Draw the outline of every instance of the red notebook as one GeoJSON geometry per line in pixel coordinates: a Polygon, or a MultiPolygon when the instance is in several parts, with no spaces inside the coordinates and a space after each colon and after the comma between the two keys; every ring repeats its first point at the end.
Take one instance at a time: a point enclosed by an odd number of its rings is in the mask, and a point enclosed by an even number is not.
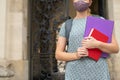
{"type": "MultiPolygon", "coordinates": [[[[94,37],[95,39],[103,42],[107,43],[108,39],[109,39],[108,36],[107,36],[101,32],[94,28],[92,28],[89,35],[90,36],[94,37]]],[[[101,56],[102,52],[102,51],[96,48],[94,49],[88,49],[89,57],[96,61],[98,61],[101,56]]]]}

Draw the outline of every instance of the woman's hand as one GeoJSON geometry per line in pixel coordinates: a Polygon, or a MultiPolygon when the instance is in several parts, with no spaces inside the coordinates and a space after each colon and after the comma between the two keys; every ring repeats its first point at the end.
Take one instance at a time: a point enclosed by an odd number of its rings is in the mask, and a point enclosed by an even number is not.
{"type": "Polygon", "coordinates": [[[87,57],[88,56],[88,52],[86,48],[84,47],[79,47],[77,50],[76,55],[79,60],[81,57],[87,57]]]}
{"type": "Polygon", "coordinates": [[[82,42],[82,46],[86,48],[92,49],[93,48],[98,48],[99,42],[99,41],[92,37],[85,37],[82,42]]]}

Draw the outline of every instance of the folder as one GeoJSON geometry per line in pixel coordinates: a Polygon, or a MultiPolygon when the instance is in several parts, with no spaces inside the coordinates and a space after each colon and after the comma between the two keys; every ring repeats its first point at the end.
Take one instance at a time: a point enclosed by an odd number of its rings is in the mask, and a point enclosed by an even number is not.
{"type": "MultiPolygon", "coordinates": [[[[87,18],[85,32],[84,33],[84,37],[90,36],[89,35],[90,31],[93,27],[94,28],[101,32],[107,36],[108,36],[108,40],[107,43],[110,43],[112,38],[112,34],[114,25],[114,21],[110,20],[107,20],[99,17],[89,16],[87,18]]],[[[102,52],[102,53],[101,57],[105,57],[105,58],[109,56],[107,53],[102,52]]]]}
{"type": "MultiPolygon", "coordinates": [[[[89,38],[90,36],[95,38],[95,39],[106,43],[108,40],[109,39],[108,36],[107,36],[101,32],[94,28],[92,28],[89,34],[89,38]]],[[[88,49],[89,56],[88,54],[88,56],[93,59],[93,60],[98,61],[101,56],[102,52],[102,51],[96,48],[94,49],[88,49]]]]}

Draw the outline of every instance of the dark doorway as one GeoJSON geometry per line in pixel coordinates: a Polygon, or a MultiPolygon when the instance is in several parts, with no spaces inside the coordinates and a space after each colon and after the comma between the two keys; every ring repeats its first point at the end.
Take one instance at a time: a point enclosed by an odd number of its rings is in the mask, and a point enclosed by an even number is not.
{"type": "MultiPolygon", "coordinates": [[[[68,18],[67,7],[68,4],[67,4],[69,0],[65,1],[67,0],[29,0],[29,29],[29,49],[29,59],[30,63],[29,67],[30,75],[29,73],[30,79],[31,80],[58,80],[57,77],[59,76],[57,64],[57,60],[55,58],[56,39],[56,35],[58,30],[58,26],[64,21],[68,18]]],[[[62,80],[62,77],[60,75],[59,79],[61,78],[61,80],[62,80]]],[[[61,75],[63,74],[59,74],[61,75]]]]}
{"type": "Polygon", "coordinates": [[[98,15],[106,18],[106,0],[93,0],[93,3],[91,7],[91,11],[93,14],[97,14],[98,15]]]}
{"type": "MultiPolygon", "coordinates": [[[[72,8],[73,9],[69,8],[72,7],[72,0],[29,0],[28,7],[28,19],[29,23],[28,30],[28,40],[29,64],[29,80],[64,80],[64,71],[63,73],[59,73],[59,69],[58,66],[57,61],[55,58],[56,41],[58,29],[59,29],[58,26],[67,19],[74,16],[74,9],[72,8]],[[73,13],[71,13],[71,9],[72,11],[73,13]]],[[[106,16],[105,13],[105,0],[94,0],[92,5],[91,8],[92,13],[95,14],[105,17],[106,16]]]]}

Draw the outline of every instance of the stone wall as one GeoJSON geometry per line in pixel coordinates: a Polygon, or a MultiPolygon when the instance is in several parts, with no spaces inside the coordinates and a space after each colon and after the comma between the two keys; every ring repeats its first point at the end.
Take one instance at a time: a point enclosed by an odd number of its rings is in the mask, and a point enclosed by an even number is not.
{"type": "MultiPolygon", "coordinates": [[[[14,75],[10,77],[0,77],[0,80],[28,80],[28,70],[27,47],[27,1],[29,0],[0,0],[0,38],[0,69],[3,70],[7,70],[9,73],[9,69],[10,70],[14,72],[14,75]]],[[[120,30],[120,23],[119,25],[120,19],[120,4],[119,6],[120,0],[107,0],[107,6],[108,18],[115,21],[115,32],[116,38],[118,42],[119,46],[120,44],[120,38],[119,34],[120,30]]],[[[120,51],[119,54],[112,54],[110,58],[108,60],[109,67],[111,75],[111,80],[120,80],[120,62],[119,64],[120,58],[120,51]]]]}
{"type": "MultiPolygon", "coordinates": [[[[120,28],[120,23],[119,25],[120,21],[120,11],[117,9],[120,9],[120,4],[119,6],[120,0],[110,0],[112,1],[107,0],[108,5],[107,3],[108,6],[107,9],[108,9],[107,13],[108,11],[108,17],[110,20],[114,20],[115,21],[115,25],[114,28],[115,26],[114,30],[115,28],[114,32],[115,30],[115,35],[119,45],[120,45],[120,34],[119,36],[120,28]]],[[[111,75],[111,80],[120,80],[120,75],[119,77],[120,73],[120,62],[119,64],[120,58],[120,50],[118,54],[113,54],[112,53],[111,58],[108,59],[109,67],[111,75]]]]}
{"type": "MultiPolygon", "coordinates": [[[[120,32],[119,34],[120,30],[120,10],[117,9],[120,9],[120,3],[119,5],[120,1],[120,0],[113,0],[113,12],[115,23],[115,32],[116,38],[118,42],[119,46],[120,44],[120,34],[119,36],[120,32]]],[[[113,61],[114,65],[113,63],[114,69],[115,75],[114,73],[115,77],[114,75],[114,80],[120,80],[120,75],[119,77],[120,73],[120,51],[118,54],[114,56],[114,63],[113,61]]]]}
{"type": "MultiPolygon", "coordinates": [[[[2,24],[3,24],[0,30],[2,29],[2,31],[0,31],[1,34],[1,32],[4,34],[0,35],[1,37],[2,35],[2,42],[1,41],[0,44],[2,43],[1,47],[2,46],[3,47],[2,52],[1,54],[0,52],[1,57],[0,58],[3,57],[3,59],[0,59],[1,63],[0,66],[2,66],[2,69],[0,70],[5,70],[1,73],[5,72],[3,73],[7,73],[2,76],[1,75],[0,80],[28,80],[28,68],[27,51],[27,14],[26,16],[27,12],[27,0],[0,0],[0,4],[2,4],[2,9],[0,9],[1,12],[2,10],[2,15],[1,13],[0,17],[3,20],[2,23],[0,18],[0,21],[2,24]],[[14,72],[14,75],[10,76],[8,76],[8,75],[11,70],[13,75],[14,72]],[[3,65],[4,64],[6,65],[3,65]]],[[[2,75],[4,74],[0,74],[2,75]]]]}
{"type": "Polygon", "coordinates": [[[27,49],[27,47],[25,48],[24,46],[26,46],[26,33],[27,35],[26,30],[27,28],[24,24],[24,16],[25,18],[24,14],[23,1],[26,1],[24,0],[7,0],[7,20],[6,24],[7,22],[6,27],[6,53],[5,51],[6,57],[7,59],[22,60],[24,55],[24,53],[23,53],[25,49],[27,49]]]}
{"type": "Polygon", "coordinates": [[[5,28],[6,24],[5,26],[6,18],[6,0],[0,0],[0,58],[3,59],[5,58],[4,51],[5,53],[5,28]]]}

